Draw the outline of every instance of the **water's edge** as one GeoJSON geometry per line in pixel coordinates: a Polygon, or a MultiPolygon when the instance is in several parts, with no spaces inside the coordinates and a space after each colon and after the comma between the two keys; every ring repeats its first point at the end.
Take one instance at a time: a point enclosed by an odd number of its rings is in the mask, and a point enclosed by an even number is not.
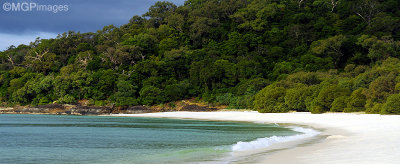
{"type": "MultiPolygon", "coordinates": [[[[307,146],[315,144],[323,140],[326,136],[321,136],[322,132],[321,129],[317,129],[312,127],[296,124],[283,123],[279,124],[274,123],[281,127],[288,128],[294,131],[303,133],[289,136],[274,136],[270,137],[258,138],[252,141],[248,142],[244,142],[240,141],[233,145],[230,145],[231,149],[231,153],[227,157],[217,160],[223,163],[251,163],[257,161],[262,158],[266,156],[270,153],[274,153],[285,150],[295,148],[299,146],[307,146]]],[[[211,121],[222,121],[239,122],[243,122],[259,124],[275,124],[273,123],[264,122],[248,121],[227,120],[209,119],[192,118],[176,117],[165,117],[143,116],[138,116],[132,115],[128,116],[124,115],[120,116],[118,114],[114,115],[112,114],[110,115],[101,115],[99,116],[112,117],[128,117],[151,118],[158,118],[177,119],[188,120],[211,121]]],[[[216,163],[214,160],[210,163],[216,163]]]]}

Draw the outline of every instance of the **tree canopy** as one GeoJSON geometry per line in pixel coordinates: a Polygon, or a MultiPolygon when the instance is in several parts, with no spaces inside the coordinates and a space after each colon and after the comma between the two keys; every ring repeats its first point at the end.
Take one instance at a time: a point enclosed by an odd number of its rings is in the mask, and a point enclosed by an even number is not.
{"type": "Polygon", "coordinates": [[[0,52],[0,100],[3,105],[34,105],[52,103],[73,103],[85,99],[96,105],[155,105],[195,97],[200,98],[207,102],[224,104],[232,108],[254,108],[263,112],[310,111],[317,113],[328,111],[371,111],[377,103],[385,107],[386,113],[397,113],[386,101],[395,101],[399,90],[395,88],[400,83],[398,59],[400,55],[400,2],[396,0],[381,1],[377,0],[287,0],[283,1],[271,0],[187,0],[183,6],[177,6],[169,2],[156,2],[143,16],[135,16],[126,24],[119,27],[111,25],[95,32],[83,33],[71,31],[60,34],[54,39],[37,39],[29,45],[10,46],[7,50],[0,52]]]}

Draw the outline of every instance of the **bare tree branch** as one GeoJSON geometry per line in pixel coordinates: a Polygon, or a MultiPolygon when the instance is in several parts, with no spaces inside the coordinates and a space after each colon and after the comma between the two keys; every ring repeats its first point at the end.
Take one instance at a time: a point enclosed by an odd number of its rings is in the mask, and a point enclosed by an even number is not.
{"type": "Polygon", "coordinates": [[[301,5],[305,0],[298,0],[299,6],[300,9],[301,5]]]}
{"type": "Polygon", "coordinates": [[[332,8],[331,7],[331,12],[333,12],[336,7],[338,3],[338,1],[332,0],[331,0],[332,8]]]}
{"type": "Polygon", "coordinates": [[[15,64],[10,54],[8,54],[7,56],[8,58],[8,62],[9,60],[12,65],[13,68],[15,65],[15,64]]]}

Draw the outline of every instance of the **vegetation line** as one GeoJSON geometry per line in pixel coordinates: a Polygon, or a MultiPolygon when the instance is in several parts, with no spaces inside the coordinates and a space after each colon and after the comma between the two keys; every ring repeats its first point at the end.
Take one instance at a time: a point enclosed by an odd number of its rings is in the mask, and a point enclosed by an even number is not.
{"type": "Polygon", "coordinates": [[[396,0],[355,0],[349,1],[337,0],[187,0],[183,6],[177,6],[169,2],[156,2],[143,16],[135,16],[126,24],[120,27],[111,25],[93,33],[66,32],[53,39],[38,39],[29,45],[12,46],[0,53],[0,101],[3,106],[28,105],[35,106],[56,103],[75,103],[87,100],[85,105],[94,106],[127,106],[163,104],[194,97],[211,104],[224,105],[236,109],[255,109],[261,112],[309,111],[316,113],[330,111],[343,112],[365,111],[369,113],[400,114],[400,25],[400,2],[396,0]]]}

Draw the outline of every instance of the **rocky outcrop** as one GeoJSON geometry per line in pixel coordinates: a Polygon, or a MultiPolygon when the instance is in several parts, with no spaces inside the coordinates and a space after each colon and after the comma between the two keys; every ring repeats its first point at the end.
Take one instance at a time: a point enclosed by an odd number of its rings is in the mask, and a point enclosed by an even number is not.
{"type": "Polygon", "coordinates": [[[60,114],[64,113],[65,109],[65,108],[63,105],[59,104],[47,104],[49,105],[44,105],[33,107],[21,108],[23,107],[16,108],[13,110],[15,113],[32,114],[41,114],[45,113],[52,114],[60,114]]]}
{"type": "Polygon", "coordinates": [[[113,108],[112,114],[137,114],[146,113],[150,113],[154,112],[153,110],[148,108],[144,106],[130,106],[132,107],[126,106],[119,106],[121,107],[117,107],[113,108]]]}
{"type": "Polygon", "coordinates": [[[47,114],[68,115],[99,115],[110,114],[112,110],[110,107],[92,107],[88,106],[72,105],[51,104],[50,104],[46,105],[42,105],[33,107],[24,107],[14,108],[7,110],[1,110],[0,113],[4,113],[29,114],[47,114]]]}
{"type": "Polygon", "coordinates": [[[149,113],[153,112],[152,110],[147,108],[148,107],[142,106],[133,106],[128,108],[124,111],[123,112],[123,113],[128,114],[136,114],[145,113],[149,113]]]}
{"type": "Polygon", "coordinates": [[[215,108],[210,108],[206,106],[202,106],[198,105],[182,103],[179,107],[173,108],[168,108],[157,106],[150,107],[142,106],[135,106],[127,107],[129,106],[115,107],[101,107],[83,106],[79,104],[77,105],[71,105],[53,104],[43,105],[32,107],[26,107],[4,108],[0,110],[0,114],[46,114],[69,115],[105,115],[113,113],[114,114],[136,114],[157,112],[184,111],[198,112],[215,111],[219,109],[215,108]]]}
{"type": "Polygon", "coordinates": [[[99,107],[81,106],[77,106],[74,108],[69,109],[71,110],[66,110],[67,113],[65,114],[80,115],[99,115],[110,114],[112,111],[113,110],[109,107],[99,107]]]}

